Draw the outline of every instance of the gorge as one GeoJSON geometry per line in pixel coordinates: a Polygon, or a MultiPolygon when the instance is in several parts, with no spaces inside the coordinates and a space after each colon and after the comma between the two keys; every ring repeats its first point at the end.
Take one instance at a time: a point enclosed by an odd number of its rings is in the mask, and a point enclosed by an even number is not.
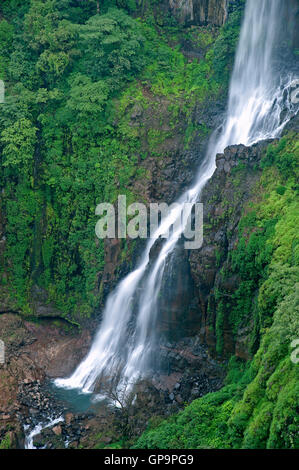
{"type": "MultiPolygon", "coordinates": [[[[296,439],[293,400],[297,370],[288,357],[289,343],[298,330],[294,289],[297,274],[294,211],[296,206],[294,177],[298,146],[295,141],[298,130],[297,106],[291,99],[292,86],[299,74],[293,49],[296,39],[291,26],[298,15],[297,2],[273,0],[243,2],[198,2],[170,2],[169,24],[156,17],[158,29],[167,31],[169,45],[160,46],[157,63],[151,58],[142,83],[130,81],[118,100],[118,114],[109,119],[105,79],[94,76],[100,56],[94,57],[94,43],[101,28],[117,24],[126,31],[125,41],[142,42],[140,38],[130,36],[130,19],[113,10],[81,22],[77,32],[91,52],[82,59],[72,58],[72,50],[61,46],[60,54],[69,54],[70,63],[82,60],[92,77],[82,75],[82,66],[74,69],[68,101],[61,104],[56,116],[66,136],[50,125],[59,95],[56,87],[64,87],[63,72],[50,72],[43,61],[36,68],[50,73],[49,82],[39,89],[39,104],[43,109],[34,133],[27,125],[31,111],[17,123],[24,130],[27,152],[34,151],[32,172],[14,182],[16,167],[23,163],[9,158],[9,128],[2,131],[5,176],[10,182],[3,193],[9,201],[17,184],[21,194],[27,194],[29,225],[23,227],[24,235],[34,225],[30,248],[26,247],[30,262],[22,274],[17,268],[12,222],[14,203],[6,205],[1,223],[2,239],[1,255],[5,266],[1,291],[1,336],[8,345],[8,363],[1,367],[0,438],[14,446],[57,448],[67,446],[104,447],[119,441],[136,448],[248,447],[292,447],[296,439]],[[83,196],[98,180],[84,186],[84,175],[99,167],[97,158],[107,152],[106,173],[113,176],[109,187],[103,186],[101,197],[127,194],[134,200],[140,193],[144,200],[178,201],[178,206],[146,244],[108,240],[96,252],[75,236],[83,213],[91,211],[83,196]],[[179,233],[173,233],[163,244],[158,238],[181,214],[185,203],[204,202],[204,245],[198,250],[185,250],[177,240],[179,233]],[[93,128],[95,118],[108,126],[100,137],[106,142],[89,149],[89,159],[80,161],[80,146],[86,137],[84,127],[74,121],[69,142],[63,115],[76,110],[81,125],[85,117],[97,140],[99,131],[93,128]],[[57,227],[71,191],[69,168],[74,168],[74,192],[79,191],[71,223],[68,243],[64,246],[57,227]],[[86,412],[75,408],[48,383],[50,377],[61,390],[75,391],[75,402],[83,391],[90,402],[86,412]],[[204,410],[213,413],[209,424],[203,418],[198,434],[179,422],[187,413],[189,425],[204,410]],[[137,162],[114,156],[119,144],[132,157],[137,147],[139,174],[133,172],[137,162]],[[120,401],[121,410],[104,410],[100,400],[120,401]],[[14,273],[18,294],[8,294],[10,271],[14,273]],[[87,93],[105,96],[89,110],[87,93]],[[167,420],[149,425],[149,417],[171,415],[167,420]],[[186,56],[171,49],[179,39],[186,56]],[[173,25],[173,9],[180,11],[178,27],[173,25]],[[267,369],[268,351],[277,361],[267,369]],[[43,200],[41,214],[33,201],[43,200]],[[6,391],[16,398],[9,406],[6,391]],[[217,427],[218,412],[225,427],[217,427]],[[163,70],[170,64],[170,80],[163,70]],[[283,405],[287,411],[286,421],[280,410],[283,405]],[[176,438],[168,438],[170,425],[176,438]],[[276,345],[277,330],[283,339],[276,345]],[[80,287],[84,279],[88,294],[80,287]],[[33,186],[29,193],[27,175],[33,186]],[[180,412],[185,401],[190,407],[180,412]],[[19,294],[28,291],[28,300],[19,294]],[[27,437],[24,444],[24,423],[27,437]]],[[[46,28],[43,40],[33,28],[32,51],[52,46],[46,28]]],[[[77,31],[67,23],[60,25],[52,19],[55,35],[66,29],[72,42],[77,31]]],[[[25,14],[27,29],[42,14],[32,6],[25,14]]],[[[107,83],[117,91],[120,62],[107,83]]],[[[145,28],[145,39],[156,45],[162,40],[145,28]]],[[[88,215],[88,237],[92,236],[92,221],[88,215]]],[[[138,61],[131,64],[137,75],[138,61]]]]}

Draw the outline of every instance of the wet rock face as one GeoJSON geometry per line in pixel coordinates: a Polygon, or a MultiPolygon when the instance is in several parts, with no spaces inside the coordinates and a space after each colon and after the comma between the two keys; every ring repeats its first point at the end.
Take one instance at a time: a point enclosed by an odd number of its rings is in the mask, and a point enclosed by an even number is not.
{"type": "MultiPolygon", "coordinates": [[[[233,294],[239,285],[240,279],[232,273],[223,278],[220,272],[223,267],[227,268],[226,272],[230,272],[229,265],[230,254],[238,242],[238,225],[240,221],[242,212],[246,206],[247,202],[254,196],[254,188],[261,175],[258,165],[265,148],[270,142],[264,142],[248,148],[242,145],[228,147],[223,154],[217,155],[217,169],[213,176],[204,189],[202,195],[202,201],[204,205],[204,240],[201,249],[191,251],[189,257],[191,273],[198,291],[199,304],[198,309],[201,316],[200,336],[203,343],[207,344],[211,352],[215,353],[216,347],[216,340],[215,331],[217,315],[217,303],[215,299],[215,291],[226,292],[225,296],[233,294]]],[[[249,359],[249,342],[250,326],[244,324],[234,336],[229,318],[227,316],[224,320],[223,331],[223,352],[224,356],[235,354],[243,359],[249,359]]]]}
{"type": "Polygon", "coordinates": [[[211,24],[219,26],[223,25],[227,21],[229,0],[169,0],[170,9],[180,22],[184,24],[211,24]]]}

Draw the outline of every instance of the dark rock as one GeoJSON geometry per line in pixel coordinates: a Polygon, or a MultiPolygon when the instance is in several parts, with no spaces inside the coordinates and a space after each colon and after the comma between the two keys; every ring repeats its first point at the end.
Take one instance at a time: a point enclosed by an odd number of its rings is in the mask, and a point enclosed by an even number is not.
{"type": "Polygon", "coordinates": [[[180,22],[184,24],[213,24],[219,26],[223,25],[226,21],[228,16],[228,8],[229,0],[169,0],[170,9],[180,22]]]}
{"type": "MultiPolygon", "coordinates": [[[[261,172],[258,165],[265,148],[272,141],[265,141],[247,148],[243,145],[236,145],[226,148],[223,154],[217,155],[217,168],[213,176],[202,191],[202,201],[204,205],[204,224],[210,228],[204,230],[204,241],[201,249],[191,251],[189,257],[191,272],[198,294],[198,308],[201,313],[200,324],[200,338],[202,342],[207,344],[211,353],[215,355],[216,342],[215,327],[217,312],[217,304],[214,296],[215,288],[229,297],[238,287],[240,280],[236,274],[224,278],[219,274],[222,268],[227,265],[227,272],[230,272],[229,263],[229,255],[238,242],[238,233],[237,228],[244,205],[253,195],[255,186],[260,177],[261,172]],[[234,170],[241,161],[245,171],[239,172],[236,181],[234,170]]],[[[229,320],[225,316],[224,320],[223,337],[224,345],[223,350],[224,358],[235,352],[242,358],[249,358],[248,341],[244,335],[242,327],[235,338],[229,320]]]]}
{"type": "Polygon", "coordinates": [[[53,426],[52,430],[55,435],[60,436],[62,433],[62,429],[61,425],[58,425],[54,427],[53,426]]]}

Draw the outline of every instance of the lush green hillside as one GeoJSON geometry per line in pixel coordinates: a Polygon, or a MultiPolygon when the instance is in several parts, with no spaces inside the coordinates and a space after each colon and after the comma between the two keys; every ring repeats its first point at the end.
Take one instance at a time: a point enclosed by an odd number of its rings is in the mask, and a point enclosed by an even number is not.
{"type": "Polygon", "coordinates": [[[149,4],[142,18],[133,6],[136,2],[101,2],[101,15],[97,14],[97,1],[81,2],[47,0],[19,2],[3,1],[0,8],[0,76],[6,84],[6,102],[1,107],[0,126],[2,223],[5,227],[6,242],[1,265],[3,298],[10,295],[13,308],[30,315],[32,291],[37,286],[47,292],[49,302],[53,302],[64,314],[78,320],[91,315],[99,304],[102,294],[100,280],[104,262],[103,242],[95,240],[95,206],[101,202],[114,202],[119,194],[126,194],[129,203],[144,196],[136,192],[131,183],[148,177],[141,163],[150,157],[164,159],[161,143],[179,133],[186,149],[196,135],[210,131],[204,123],[199,126],[193,121],[192,113],[196,105],[225,95],[240,24],[240,13],[238,8],[224,29],[210,28],[183,29],[172,18],[167,16],[157,24],[149,4]],[[187,59],[180,51],[180,44],[187,39],[202,56],[202,61],[187,59]],[[139,117],[137,125],[132,125],[130,114],[137,109],[139,115],[149,107],[153,122],[145,122],[139,117]],[[168,117],[163,116],[156,98],[163,101],[168,117]],[[162,119],[167,119],[167,131],[160,127],[162,119]]]}

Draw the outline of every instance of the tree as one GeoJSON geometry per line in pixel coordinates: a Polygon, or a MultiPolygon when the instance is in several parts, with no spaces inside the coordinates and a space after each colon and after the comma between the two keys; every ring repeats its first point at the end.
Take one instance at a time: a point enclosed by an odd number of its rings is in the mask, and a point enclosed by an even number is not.
{"type": "Polygon", "coordinates": [[[97,15],[89,19],[85,25],[81,26],[80,31],[80,48],[84,52],[84,56],[80,65],[82,70],[94,80],[101,78],[106,78],[110,87],[111,91],[118,89],[126,82],[133,79],[141,70],[145,64],[144,49],[145,40],[137,23],[124,12],[122,10],[110,9],[108,13],[104,15],[97,15]]]}
{"type": "Polygon", "coordinates": [[[9,166],[24,170],[28,173],[33,161],[35,142],[36,144],[36,134],[37,130],[28,119],[23,118],[15,122],[12,126],[8,127],[2,132],[0,141],[4,145],[3,150],[3,158],[4,156],[3,166],[7,167],[9,166]]]}

